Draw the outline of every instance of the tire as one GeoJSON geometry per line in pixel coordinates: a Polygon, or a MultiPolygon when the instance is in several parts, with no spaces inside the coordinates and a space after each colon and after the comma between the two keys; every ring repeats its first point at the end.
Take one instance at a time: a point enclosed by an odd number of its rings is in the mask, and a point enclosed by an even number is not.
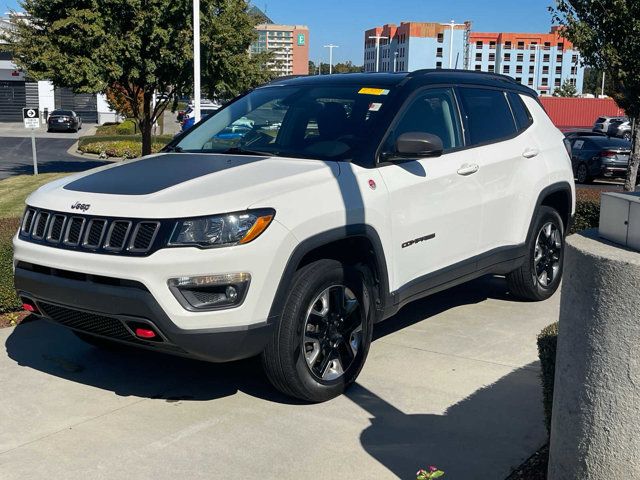
{"type": "Polygon", "coordinates": [[[355,381],[365,362],[371,342],[373,328],[372,283],[370,274],[334,260],[323,259],[307,265],[296,272],[278,325],[270,341],[262,354],[262,364],[268,378],[275,388],[287,395],[309,402],[323,402],[339,396],[355,381]],[[354,307],[353,300],[357,300],[358,305],[354,307]],[[341,304],[343,309],[337,308],[341,304]]]}
{"type": "Polygon", "coordinates": [[[589,176],[587,164],[583,162],[579,164],[576,170],[576,180],[578,183],[587,184],[591,183],[593,179],[589,176]]]}
{"type": "Polygon", "coordinates": [[[83,332],[72,330],[72,331],[78,338],[91,345],[97,348],[111,350],[126,349],[127,346],[117,342],[102,337],[96,336],[83,332]]]}
{"type": "Polygon", "coordinates": [[[563,269],[565,232],[563,222],[557,211],[550,207],[542,206],[537,212],[532,235],[527,244],[527,253],[526,258],[522,266],[507,275],[507,281],[510,292],[515,296],[525,300],[538,301],[546,300],[554,294],[560,283],[563,269]],[[539,241],[546,245],[546,251],[537,247],[539,241]],[[551,234],[547,235],[548,226],[551,225],[551,234]],[[546,283],[544,274],[539,271],[546,272],[546,283]],[[542,254],[542,260],[537,256],[542,254]]]}
{"type": "Polygon", "coordinates": [[[632,137],[631,133],[629,132],[625,132],[622,137],[624,140],[631,141],[632,137]]]}

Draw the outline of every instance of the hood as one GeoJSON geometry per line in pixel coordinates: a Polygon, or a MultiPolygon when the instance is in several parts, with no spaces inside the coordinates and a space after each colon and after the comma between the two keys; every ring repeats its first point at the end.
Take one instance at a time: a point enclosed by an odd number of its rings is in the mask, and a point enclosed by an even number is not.
{"type": "Polygon", "coordinates": [[[137,159],[103,167],[55,181],[40,188],[27,199],[27,203],[32,206],[58,211],[96,215],[147,218],[173,218],[205,215],[243,210],[258,201],[267,202],[270,197],[288,191],[323,182],[335,182],[340,170],[338,163],[295,158],[212,154],[166,153],[137,159]]]}

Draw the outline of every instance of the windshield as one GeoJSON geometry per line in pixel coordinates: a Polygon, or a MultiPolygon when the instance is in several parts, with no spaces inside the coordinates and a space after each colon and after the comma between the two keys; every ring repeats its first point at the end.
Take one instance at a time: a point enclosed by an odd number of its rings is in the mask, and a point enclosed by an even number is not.
{"type": "Polygon", "coordinates": [[[389,93],[387,89],[358,86],[302,86],[270,86],[257,89],[216,113],[184,137],[173,148],[177,150],[187,152],[232,153],[248,153],[327,160],[343,160],[353,158],[370,136],[371,129],[389,93]]]}

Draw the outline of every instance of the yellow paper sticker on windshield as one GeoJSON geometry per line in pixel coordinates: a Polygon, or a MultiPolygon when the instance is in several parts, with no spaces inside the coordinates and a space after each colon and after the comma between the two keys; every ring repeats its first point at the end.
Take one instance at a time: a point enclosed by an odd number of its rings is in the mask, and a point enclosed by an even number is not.
{"type": "Polygon", "coordinates": [[[360,94],[369,95],[386,95],[390,92],[389,91],[388,89],[375,88],[365,87],[360,89],[358,93],[360,94]]]}

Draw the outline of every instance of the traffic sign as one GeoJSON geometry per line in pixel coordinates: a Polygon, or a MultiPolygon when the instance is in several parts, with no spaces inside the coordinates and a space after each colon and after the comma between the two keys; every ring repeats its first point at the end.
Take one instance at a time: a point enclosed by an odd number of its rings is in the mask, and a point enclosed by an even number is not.
{"type": "Polygon", "coordinates": [[[32,129],[39,128],[40,124],[39,119],[38,110],[34,108],[23,108],[23,119],[25,128],[30,128],[32,129]]]}

